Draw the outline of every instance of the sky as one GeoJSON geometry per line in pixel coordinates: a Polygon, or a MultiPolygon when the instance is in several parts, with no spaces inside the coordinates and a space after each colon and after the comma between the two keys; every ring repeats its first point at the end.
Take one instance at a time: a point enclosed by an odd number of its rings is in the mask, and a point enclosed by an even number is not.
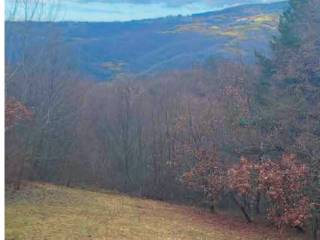
{"type": "MultiPolygon", "coordinates": [[[[197,13],[219,10],[230,7],[244,4],[257,3],[265,3],[276,2],[280,0],[27,0],[31,2],[44,1],[56,12],[54,17],[50,16],[53,20],[53,18],[57,21],[104,21],[108,22],[115,21],[124,21],[146,19],[170,16],[185,15],[189,15],[197,13]]],[[[6,0],[6,18],[8,19],[11,14],[14,4],[18,0],[6,0]]],[[[21,20],[23,14],[20,8],[20,10],[15,11],[15,20],[21,20]]]]}

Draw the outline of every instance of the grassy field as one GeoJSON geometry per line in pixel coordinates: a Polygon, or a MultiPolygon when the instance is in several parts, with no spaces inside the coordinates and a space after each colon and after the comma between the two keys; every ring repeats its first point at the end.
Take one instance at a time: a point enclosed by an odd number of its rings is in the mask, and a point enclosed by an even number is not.
{"type": "Polygon", "coordinates": [[[235,20],[227,26],[213,25],[206,22],[201,21],[184,24],[176,26],[176,29],[170,31],[162,32],[168,34],[172,34],[184,32],[195,32],[211,36],[227,36],[235,39],[244,40],[248,38],[248,34],[256,32],[261,31],[271,30],[276,31],[278,25],[279,19],[278,15],[271,14],[269,15],[257,15],[245,17],[241,17],[235,20]]]}
{"type": "Polygon", "coordinates": [[[123,239],[136,240],[152,239],[171,240],[207,239],[218,240],[258,240],[299,239],[286,236],[279,237],[272,229],[259,225],[247,225],[240,219],[231,218],[221,214],[212,214],[200,209],[176,205],[155,201],[130,197],[114,193],[105,193],[37,183],[31,183],[18,192],[6,192],[6,240],[30,239],[53,240],[94,239],[119,240],[123,239]]]}

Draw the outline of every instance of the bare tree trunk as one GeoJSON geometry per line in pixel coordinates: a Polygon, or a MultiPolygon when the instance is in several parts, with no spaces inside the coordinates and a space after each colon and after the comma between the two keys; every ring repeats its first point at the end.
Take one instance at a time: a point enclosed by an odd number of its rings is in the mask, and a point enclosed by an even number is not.
{"type": "Polygon", "coordinates": [[[259,191],[257,194],[256,201],[255,210],[256,208],[256,214],[260,214],[261,213],[260,208],[261,195],[259,191]]]}
{"type": "Polygon", "coordinates": [[[248,223],[252,223],[253,222],[251,218],[247,212],[245,208],[234,195],[235,194],[231,193],[231,197],[236,204],[240,209],[245,218],[248,223]]]}
{"type": "Polygon", "coordinates": [[[318,217],[314,217],[313,220],[312,232],[313,240],[318,240],[319,238],[319,219],[318,217]]]}
{"type": "Polygon", "coordinates": [[[215,204],[214,206],[213,200],[210,207],[210,211],[213,213],[216,213],[215,204]]]}
{"type": "Polygon", "coordinates": [[[23,173],[24,163],[22,163],[22,165],[19,170],[19,172],[17,176],[17,178],[14,184],[14,189],[16,190],[20,190],[22,178],[23,178],[23,173]]]}

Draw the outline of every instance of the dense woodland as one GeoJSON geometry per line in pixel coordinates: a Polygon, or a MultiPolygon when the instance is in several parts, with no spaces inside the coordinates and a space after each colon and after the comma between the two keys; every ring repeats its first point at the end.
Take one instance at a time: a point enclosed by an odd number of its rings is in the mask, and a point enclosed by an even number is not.
{"type": "Polygon", "coordinates": [[[10,32],[7,36],[7,47],[15,47],[17,55],[22,56],[17,64],[6,62],[6,124],[5,128],[6,142],[6,184],[19,190],[22,180],[46,181],[71,186],[95,186],[161,200],[189,203],[210,207],[212,211],[223,209],[238,211],[244,215],[244,221],[251,222],[262,217],[280,229],[292,227],[319,240],[320,215],[320,0],[290,0],[290,5],[280,19],[279,34],[270,40],[272,54],[269,58],[256,52],[256,64],[245,64],[240,61],[213,60],[203,66],[184,71],[175,71],[139,78],[128,75],[119,75],[110,82],[95,82],[87,80],[72,71],[68,64],[64,49],[59,44],[59,36],[53,34],[40,45],[35,53],[23,40],[28,38],[28,23],[21,30],[21,46],[9,46],[10,32]]]}

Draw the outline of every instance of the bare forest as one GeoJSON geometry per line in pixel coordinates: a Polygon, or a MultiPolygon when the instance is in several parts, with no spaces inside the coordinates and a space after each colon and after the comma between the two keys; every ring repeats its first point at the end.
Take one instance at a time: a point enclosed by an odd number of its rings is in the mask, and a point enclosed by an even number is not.
{"type": "Polygon", "coordinates": [[[277,33],[270,41],[271,55],[255,52],[255,62],[249,64],[243,61],[240,54],[235,60],[217,58],[189,69],[171,70],[141,76],[127,73],[117,73],[111,81],[92,81],[72,68],[73,59],[68,54],[67,46],[63,44],[61,34],[50,21],[60,10],[50,6],[49,1],[32,1],[24,0],[11,9],[8,22],[13,21],[18,11],[24,10],[24,20],[19,26],[11,27],[6,22],[5,111],[5,184],[8,192],[24,192],[25,184],[39,182],[74,188],[110,190],[136,197],[207,209],[212,215],[224,213],[239,216],[244,224],[257,224],[263,222],[276,231],[283,232],[290,231],[300,239],[320,239],[320,4],[320,0],[290,0],[287,8],[280,18],[277,33]],[[31,23],[40,19],[48,21],[47,32],[40,42],[32,42],[33,28],[31,23]]]}

